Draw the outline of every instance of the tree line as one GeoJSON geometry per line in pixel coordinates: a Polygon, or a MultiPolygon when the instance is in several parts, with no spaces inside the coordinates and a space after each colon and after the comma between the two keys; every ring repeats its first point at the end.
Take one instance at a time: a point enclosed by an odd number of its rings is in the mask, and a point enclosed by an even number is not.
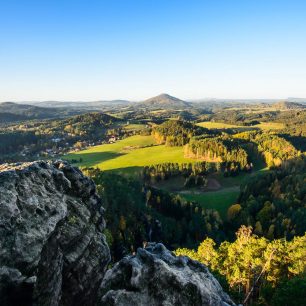
{"type": "Polygon", "coordinates": [[[182,146],[188,143],[191,137],[199,135],[204,135],[204,134],[208,136],[212,134],[212,132],[205,128],[198,126],[186,121],[176,120],[169,120],[153,128],[152,135],[158,144],[164,144],[168,146],[182,146]]]}
{"type": "Polygon", "coordinates": [[[181,176],[185,178],[185,184],[188,185],[193,180],[195,185],[204,185],[206,180],[206,176],[210,173],[216,172],[221,166],[220,164],[205,162],[196,162],[194,163],[165,163],[148,166],[143,167],[142,172],[142,177],[145,182],[149,183],[153,183],[166,180],[174,177],[181,176]]]}
{"type": "Polygon", "coordinates": [[[219,137],[217,138],[192,138],[189,143],[185,146],[184,151],[185,157],[199,159],[204,159],[208,161],[217,162],[225,162],[229,164],[234,163],[234,166],[238,166],[239,170],[245,169],[249,165],[248,156],[247,152],[237,142],[232,139],[226,139],[219,137]]]}

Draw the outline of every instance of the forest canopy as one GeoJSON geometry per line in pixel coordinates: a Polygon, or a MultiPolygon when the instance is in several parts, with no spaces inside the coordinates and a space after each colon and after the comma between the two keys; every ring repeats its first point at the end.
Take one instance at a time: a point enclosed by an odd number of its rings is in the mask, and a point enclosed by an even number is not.
{"type": "Polygon", "coordinates": [[[158,144],[165,144],[168,146],[182,146],[189,142],[190,138],[194,136],[206,134],[211,136],[212,132],[205,128],[198,126],[186,121],[174,120],[170,120],[153,128],[152,133],[154,138],[158,144]]]}

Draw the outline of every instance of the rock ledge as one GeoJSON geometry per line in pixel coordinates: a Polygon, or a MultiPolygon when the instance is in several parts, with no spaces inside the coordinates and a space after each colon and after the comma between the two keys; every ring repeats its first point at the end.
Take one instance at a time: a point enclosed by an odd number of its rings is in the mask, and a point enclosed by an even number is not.
{"type": "Polygon", "coordinates": [[[181,256],[177,257],[161,244],[150,244],[146,249],[138,249],[136,256],[127,256],[115,265],[112,269],[107,271],[101,286],[100,293],[102,297],[99,305],[130,306],[139,306],[144,305],[157,306],[162,305],[166,306],[175,305],[205,305],[218,306],[235,305],[231,300],[228,295],[224,293],[221,286],[208,270],[207,267],[186,257],[181,256]]]}

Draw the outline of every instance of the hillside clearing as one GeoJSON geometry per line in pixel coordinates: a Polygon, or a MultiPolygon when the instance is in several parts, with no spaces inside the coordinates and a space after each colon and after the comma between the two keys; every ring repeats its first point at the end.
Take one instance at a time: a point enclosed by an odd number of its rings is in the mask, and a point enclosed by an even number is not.
{"type": "Polygon", "coordinates": [[[218,191],[202,192],[203,193],[195,192],[187,192],[189,193],[184,192],[178,193],[188,201],[192,201],[196,202],[201,205],[201,207],[208,209],[216,209],[220,214],[220,215],[225,221],[228,208],[233,204],[235,204],[239,195],[240,190],[238,186],[234,187],[226,188],[218,191]]]}
{"type": "Polygon", "coordinates": [[[70,153],[64,157],[67,160],[82,160],[78,163],[76,165],[80,167],[97,167],[103,170],[115,170],[120,172],[132,174],[139,171],[139,168],[154,164],[170,162],[177,163],[190,162],[191,160],[183,157],[183,151],[182,147],[167,147],[163,145],[156,145],[152,136],[143,136],[137,135],[119,141],[113,144],[106,144],[93,147],[83,151],[70,153]],[[128,150],[126,148],[134,148],[128,150]]]}
{"type": "Polygon", "coordinates": [[[208,121],[204,121],[197,124],[199,126],[210,129],[219,129],[236,128],[242,128],[244,129],[245,127],[225,123],[217,122],[208,121]]]}
{"type": "Polygon", "coordinates": [[[260,122],[259,124],[251,126],[242,126],[230,124],[219,122],[204,121],[197,124],[199,126],[210,129],[232,129],[230,128],[238,129],[242,131],[252,130],[252,129],[271,130],[277,130],[282,129],[284,128],[284,124],[276,122],[260,122]]]}

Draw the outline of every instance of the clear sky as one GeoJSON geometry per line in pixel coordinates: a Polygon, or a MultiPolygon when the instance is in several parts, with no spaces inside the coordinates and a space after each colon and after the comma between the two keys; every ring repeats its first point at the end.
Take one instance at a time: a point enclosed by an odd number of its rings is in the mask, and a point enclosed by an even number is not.
{"type": "Polygon", "coordinates": [[[0,0],[0,101],[59,100],[73,101],[71,100],[125,99],[140,100],[165,92],[186,99],[193,99],[210,97],[223,98],[271,98],[306,97],[306,1],[288,0],[183,0],[35,0],[0,0]]]}

